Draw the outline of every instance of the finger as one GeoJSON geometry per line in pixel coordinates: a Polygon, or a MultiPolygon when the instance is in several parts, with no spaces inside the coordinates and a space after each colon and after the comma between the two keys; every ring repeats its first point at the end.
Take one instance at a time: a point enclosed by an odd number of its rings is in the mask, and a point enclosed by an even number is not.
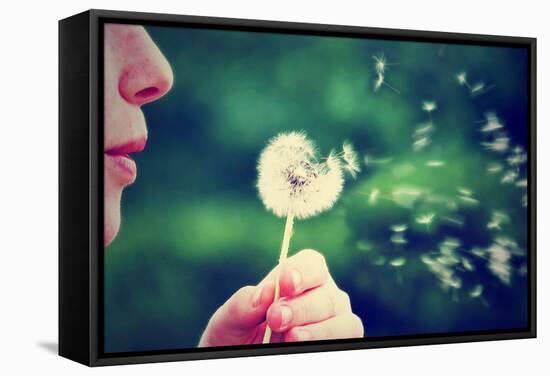
{"type": "Polygon", "coordinates": [[[274,297],[275,285],[273,281],[268,281],[257,286],[246,286],[237,291],[233,296],[228,299],[215,315],[215,326],[229,330],[246,330],[254,327],[262,323],[265,319],[267,310],[273,301],[274,297]]]}
{"type": "Polygon", "coordinates": [[[351,312],[351,307],[348,295],[337,288],[332,281],[332,283],[308,291],[298,296],[290,298],[284,298],[273,303],[269,308],[267,314],[267,322],[274,332],[282,332],[294,326],[300,326],[312,323],[323,321],[343,313],[351,312]]]}
{"type": "Polygon", "coordinates": [[[304,326],[293,327],[289,331],[285,333],[284,340],[286,342],[317,340],[339,339],[356,338],[364,337],[364,329],[361,319],[356,315],[352,313],[349,313],[344,315],[340,315],[324,321],[304,326]]]}
{"type": "Polygon", "coordinates": [[[329,280],[330,276],[324,256],[315,250],[307,249],[299,252],[287,260],[282,266],[280,278],[280,288],[281,296],[286,296],[288,297],[295,296],[305,291],[322,285],[329,280]]]}

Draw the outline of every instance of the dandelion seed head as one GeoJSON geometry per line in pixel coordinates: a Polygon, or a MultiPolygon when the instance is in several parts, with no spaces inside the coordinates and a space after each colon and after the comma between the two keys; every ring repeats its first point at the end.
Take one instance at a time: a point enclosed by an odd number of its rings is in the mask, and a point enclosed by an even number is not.
{"type": "Polygon", "coordinates": [[[290,132],[279,134],[271,140],[262,152],[259,159],[258,168],[259,175],[257,185],[261,199],[266,207],[279,217],[285,217],[292,212],[298,219],[308,218],[332,207],[338,198],[343,188],[343,174],[341,166],[333,157],[325,163],[318,162],[314,143],[307,138],[305,132],[290,132]]]}

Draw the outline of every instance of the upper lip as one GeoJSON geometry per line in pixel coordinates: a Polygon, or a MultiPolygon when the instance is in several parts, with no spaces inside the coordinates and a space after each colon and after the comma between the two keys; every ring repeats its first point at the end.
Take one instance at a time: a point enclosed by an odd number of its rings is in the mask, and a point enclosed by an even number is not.
{"type": "Polygon", "coordinates": [[[144,137],[132,140],[123,144],[116,145],[105,150],[105,154],[114,155],[127,155],[131,153],[136,153],[142,151],[145,147],[147,139],[144,137]]]}

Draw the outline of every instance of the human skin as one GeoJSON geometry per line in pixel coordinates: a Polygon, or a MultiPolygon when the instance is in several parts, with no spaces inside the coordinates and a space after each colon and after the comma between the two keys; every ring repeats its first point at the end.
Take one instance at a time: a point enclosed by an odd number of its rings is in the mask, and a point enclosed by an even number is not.
{"type": "MultiPolygon", "coordinates": [[[[338,287],[331,276],[324,258],[318,251],[304,250],[286,260],[281,270],[280,281],[281,299],[274,303],[275,277],[279,267],[274,268],[258,285],[243,287],[230,297],[212,316],[199,342],[199,346],[220,346],[261,343],[266,324],[273,330],[272,342],[283,342],[363,337],[363,326],[361,320],[352,311],[349,296],[338,287]]],[[[136,181],[137,167],[129,154],[140,152],[146,147],[147,129],[141,106],[159,99],[169,91],[173,83],[173,75],[170,65],[142,26],[109,24],[105,26],[104,53],[104,171],[104,246],[108,246],[117,235],[120,225],[120,208],[123,189],[136,181]]]]}

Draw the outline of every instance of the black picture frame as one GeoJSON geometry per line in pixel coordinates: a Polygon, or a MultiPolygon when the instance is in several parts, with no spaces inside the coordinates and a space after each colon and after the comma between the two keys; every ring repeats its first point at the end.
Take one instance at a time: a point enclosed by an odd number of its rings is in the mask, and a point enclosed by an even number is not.
{"type": "Polygon", "coordinates": [[[59,355],[90,366],[219,358],[390,347],[528,338],[536,338],[536,38],[451,33],[270,21],[98,10],[90,10],[59,21],[59,355]],[[529,164],[528,247],[528,292],[529,326],[523,329],[503,331],[490,331],[376,338],[322,341],[302,343],[236,346],[129,353],[107,354],[103,352],[103,269],[103,199],[103,155],[102,151],[103,75],[103,26],[107,22],[149,25],[188,26],[213,29],[262,31],[276,33],[339,36],[354,38],[373,38],[391,40],[470,44],[474,45],[522,47],[528,49],[529,63],[528,160],[529,164]]]}

